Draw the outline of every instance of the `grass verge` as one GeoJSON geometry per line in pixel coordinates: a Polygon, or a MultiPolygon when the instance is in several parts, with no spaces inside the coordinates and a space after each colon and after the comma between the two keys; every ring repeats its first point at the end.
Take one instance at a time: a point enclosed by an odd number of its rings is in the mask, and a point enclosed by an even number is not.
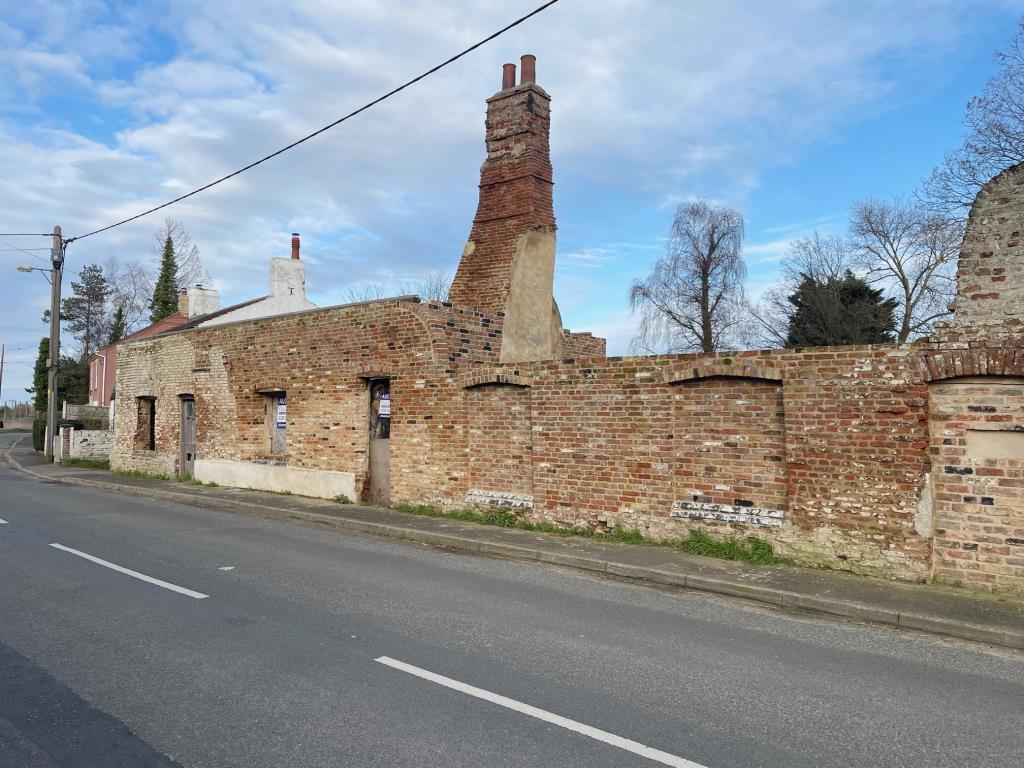
{"type": "Polygon", "coordinates": [[[604,542],[608,541],[638,545],[667,547],[677,549],[691,554],[763,565],[772,564],[791,564],[793,560],[776,555],[771,542],[755,537],[740,539],[735,537],[717,538],[703,531],[691,531],[686,539],[652,539],[644,536],[639,529],[628,529],[618,524],[608,532],[596,531],[588,527],[564,527],[545,522],[533,523],[521,520],[515,513],[502,509],[486,510],[461,509],[444,510],[428,505],[398,504],[393,508],[398,511],[417,515],[566,536],[578,536],[604,542]]]}
{"type": "Polygon", "coordinates": [[[171,479],[168,475],[161,473],[153,473],[136,470],[118,470],[113,472],[113,474],[123,477],[139,478],[143,479],[162,480],[166,481],[171,479]]]}
{"type": "Polygon", "coordinates": [[[111,469],[109,460],[103,459],[69,458],[61,462],[62,466],[107,470],[111,469]]]}

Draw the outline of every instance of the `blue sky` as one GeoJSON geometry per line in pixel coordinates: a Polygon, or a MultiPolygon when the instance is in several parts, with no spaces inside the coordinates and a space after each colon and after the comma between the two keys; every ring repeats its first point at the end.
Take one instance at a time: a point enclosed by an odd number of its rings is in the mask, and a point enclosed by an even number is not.
{"type": "MultiPolygon", "coordinates": [[[[627,309],[626,290],[661,255],[675,203],[701,195],[737,206],[747,219],[748,288],[754,295],[771,283],[788,241],[814,230],[842,231],[850,204],[863,197],[906,195],[959,140],[964,105],[993,71],[993,52],[1010,41],[1024,2],[683,2],[679,0],[563,0],[547,12],[398,97],[270,164],[169,211],[191,231],[225,304],[265,293],[268,259],[288,252],[288,233],[301,231],[310,299],[322,305],[340,303],[353,282],[409,282],[437,269],[453,270],[470,227],[482,154],[484,100],[499,88],[501,64],[529,51],[538,56],[538,80],[553,96],[552,138],[559,251],[555,290],[566,326],[608,336],[610,353],[625,353],[636,322],[627,309]]],[[[0,231],[46,231],[59,222],[67,235],[80,234],[188,190],[325,124],[532,8],[533,1],[454,0],[444,3],[367,0],[299,2],[284,11],[277,2],[247,0],[110,3],[0,0],[0,231]]],[[[30,257],[7,248],[48,245],[9,237],[0,246],[0,338],[8,347],[2,399],[24,398],[49,289],[41,277],[13,271],[30,257]]],[[[71,246],[71,269],[110,257],[147,262],[159,215],[71,246]]]]}

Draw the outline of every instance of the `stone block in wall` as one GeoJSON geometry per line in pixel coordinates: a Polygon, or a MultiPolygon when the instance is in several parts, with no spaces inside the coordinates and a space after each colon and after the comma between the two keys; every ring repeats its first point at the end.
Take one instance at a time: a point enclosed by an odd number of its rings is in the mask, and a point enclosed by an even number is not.
{"type": "Polygon", "coordinates": [[[533,497],[529,495],[475,489],[471,489],[466,497],[466,503],[475,506],[487,506],[513,510],[528,510],[533,508],[533,497]]]}
{"type": "Polygon", "coordinates": [[[781,528],[786,512],[780,510],[716,503],[710,503],[686,501],[675,501],[672,506],[670,517],[716,522],[733,523],[774,528],[781,528]]]}

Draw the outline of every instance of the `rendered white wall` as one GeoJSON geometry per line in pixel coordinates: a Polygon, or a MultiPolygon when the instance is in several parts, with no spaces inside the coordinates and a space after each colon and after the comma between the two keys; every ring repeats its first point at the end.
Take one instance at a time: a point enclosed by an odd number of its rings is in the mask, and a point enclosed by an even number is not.
{"type": "Polygon", "coordinates": [[[330,499],[343,495],[354,501],[356,500],[355,477],[353,473],[324,470],[314,470],[268,464],[225,460],[197,459],[195,463],[194,476],[196,480],[207,483],[212,482],[223,486],[291,493],[306,496],[330,499]]]}

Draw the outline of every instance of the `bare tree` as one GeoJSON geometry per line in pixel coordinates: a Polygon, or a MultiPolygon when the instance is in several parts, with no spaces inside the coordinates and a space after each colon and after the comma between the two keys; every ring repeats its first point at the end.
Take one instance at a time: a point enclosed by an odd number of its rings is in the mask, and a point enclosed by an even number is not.
{"type": "Polygon", "coordinates": [[[177,267],[175,278],[176,285],[182,288],[188,288],[198,284],[208,284],[212,281],[209,274],[204,268],[200,259],[198,247],[185,227],[179,222],[168,217],[163,224],[154,234],[152,252],[154,261],[159,264],[168,237],[170,238],[177,267]]]}
{"type": "Polygon", "coordinates": [[[453,278],[450,272],[439,270],[427,274],[417,283],[413,292],[421,298],[426,300],[447,301],[453,278]]]}
{"type": "Polygon", "coordinates": [[[112,312],[121,307],[125,315],[126,335],[139,329],[146,314],[148,301],[152,293],[152,280],[145,270],[138,262],[121,260],[115,255],[109,255],[103,266],[103,272],[110,289],[108,303],[112,312]]]}
{"type": "Polygon", "coordinates": [[[817,284],[839,284],[855,266],[854,257],[845,238],[813,231],[812,235],[792,241],[780,264],[780,281],[765,291],[760,300],[748,308],[753,321],[744,338],[748,346],[786,347],[790,333],[790,320],[797,307],[790,299],[807,277],[817,284]]]}
{"type": "Polygon", "coordinates": [[[353,303],[359,303],[380,300],[396,294],[389,290],[387,284],[380,282],[371,282],[369,283],[362,283],[352,284],[346,287],[343,297],[346,302],[353,303]]]}
{"type": "Polygon", "coordinates": [[[741,254],[744,226],[743,215],[732,207],[699,200],[680,205],[676,211],[666,255],[655,263],[650,275],[644,281],[634,281],[629,291],[630,308],[641,313],[639,333],[631,345],[635,351],[660,352],[700,351],[707,353],[723,348],[730,342],[740,320],[743,282],[746,270],[741,254]]]}
{"type": "Polygon", "coordinates": [[[1022,18],[1013,39],[1007,49],[996,54],[998,72],[988,80],[981,94],[968,101],[964,122],[967,130],[960,147],[945,158],[944,163],[935,169],[918,194],[922,203],[942,213],[961,215],[972,203],[980,187],[1005,168],[1024,161],[1024,18],[1022,18]]]}
{"type": "Polygon", "coordinates": [[[358,283],[347,286],[343,295],[346,301],[354,303],[379,300],[390,297],[413,295],[425,300],[447,301],[453,277],[449,272],[439,270],[426,274],[421,280],[392,283],[381,281],[358,283]]]}
{"type": "Polygon", "coordinates": [[[963,231],[961,224],[947,215],[930,212],[900,200],[889,202],[868,199],[855,204],[851,212],[850,242],[866,281],[882,288],[899,302],[897,334],[897,342],[901,344],[916,336],[929,333],[935,321],[949,314],[948,306],[955,292],[955,266],[963,231]]]}

